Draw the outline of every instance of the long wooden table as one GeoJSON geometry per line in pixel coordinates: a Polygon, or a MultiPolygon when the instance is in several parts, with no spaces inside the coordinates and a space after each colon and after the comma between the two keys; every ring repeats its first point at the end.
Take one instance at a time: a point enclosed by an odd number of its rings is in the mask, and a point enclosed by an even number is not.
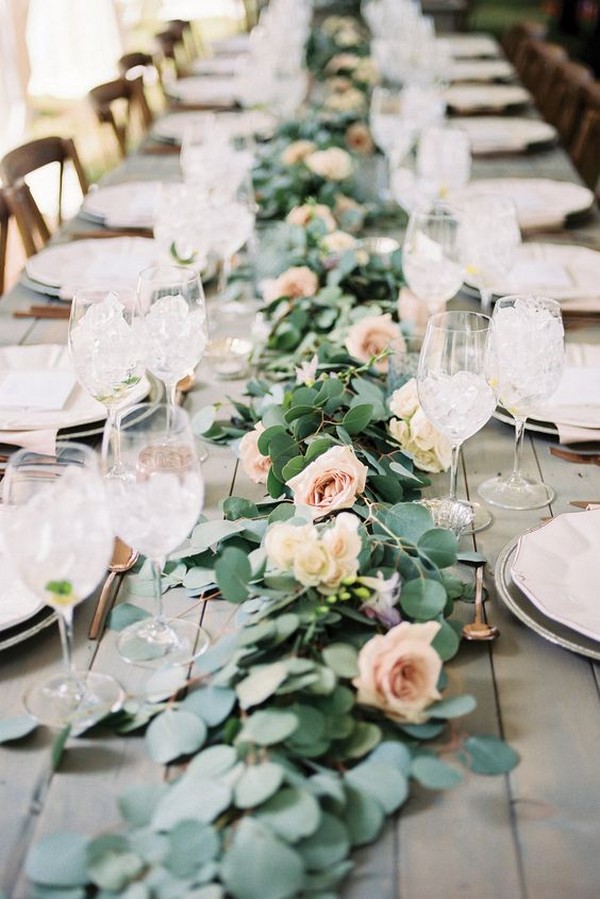
{"type": "MultiPolygon", "coordinates": [[[[468,731],[503,735],[521,755],[521,763],[508,777],[469,776],[454,792],[434,793],[418,788],[375,844],[355,854],[355,868],[343,889],[346,899],[424,899],[466,897],[481,899],[590,899],[600,892],[600,742],[599,665],[552,644],[519,622],[496,597],[493,571],[499,553],[508,542],[549,516],[573,510],[572,500],[600,498],[600,468],[573,464],[549,455],[553,439],[529,432],[525,443],[524,464],[555,487],[558,496],[549,508],[517,514],[496,509],[493,526],[461,544],[478,548],[488,559],[485,580],[491,595],[486,614],[500,627],[501,637],[495,644],[465,644],[449,667],[452,686],[475,695],[479,705],[464,723],[468,731]]],[[[137,782],[162,780],[166,772],[147,758],[141,736],[80,738],[71,740],[57,772],[51,771],[50,752],[55,735],[41,728],[25,742],[1,746],[0,789],[0,885],[11,899],[23,899],[31,894],[22,868],[28,848],[42,837],[67,829],[92,835],[118,827],[116,796],[137,782]]],[[[28,684],[59,668],[60,650],[57,627],[52,627],[0,654],[1,717],[21,714],[21,695],[28,684]]],[[[513,451],[513,428],[493,419],[465,448],[461,488],[474,498],[479,482],[511,467],[513,451]]],[[[147,671],[126,665],[117,655],[113,633],[108,630],[99,644],[85,639],[95,603],[91,600],[78,607],[75,619],[75,652],[77,665],[112,672],[132,696],[143,695],[147,671]]],[[[13,318],[13,312],[41,299],[20,285],[4,298],[0,308],[1,344],[65,342],[67,322],[13,318]]],[[[538,154],[475,161],[473,177],[534,176],[579,181],[564,152],[558,148],[538,154]]],[[[211,447],[204,468],[207,490],[205,513],[219,518],[218,503],[231,492],[259,499],[263,490],[244,478],[230,449],[211,447]]],[[[232,625],[233,609],[225,602],[195,603],[177,589],[165,598],[169,612],[176,615],[191,606],[190,615],[201,618],[214,640],[232,625]]],[[[177,156],[133,156],[108,179],[177,177],[177,156]]],[[[189,412],[243,388],[243,382],[221,382],[204,362],[198,369],[196,386],[184,403],[189,412]]],[[[596,213],[572,235],[574,240],[596,246],[600,241],[600,218],[596,213]]],[[[590,328],[569,333],[568,340],[597,341],[600,329],[590,328]]],[[[458,603],[457,615],[466,621],[472,616],[472,606],[458,603]]],[[[452,305],[476,308],[474,300],[461,294],[452,305]]],[[[444,476],[435,479],[431,492],[446,486],[444,476]]],[[[564,232],[539,239],[569,241],[564,232]]],[[[128,598],[127,584],[123,585],[119,599],[128,598]]],[[[129,597],[143,605],[144,597],[129,597]]]]}

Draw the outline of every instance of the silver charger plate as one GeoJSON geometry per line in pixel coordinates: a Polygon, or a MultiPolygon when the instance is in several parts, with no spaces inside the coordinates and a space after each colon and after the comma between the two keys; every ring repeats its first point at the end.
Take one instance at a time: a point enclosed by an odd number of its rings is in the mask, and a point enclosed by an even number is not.
{"type": "Polygon", "coordinates": [[[16,645],[25,640],[29,639],[54,623],[57,619],[58,613],[49,606],[45,606],[34,615],[25,621],[6,629],[0,633],[0,651],[16,645]]]}
{"type": "MultiPolygon", "coordinates": [[[[554,437],[559,437],[558,429],[552,423],[540,421],[533,419],[527,419],[525,423],[525,430],[554,437]]],[[[499,407],[493,413],[492,417],[501,422],[514,427],[514,419],[508,412],[499,407]]]]}
{"type": "Polygon", "coordinates": [[[511,570],[516,553],[519,538],[517,537],[508,543],[499,554],[495,569],[495,580],[498,594],[504,603],[519,620],[543,638],[553,643],[576,653],[595,660],[600,660],[600,643],[544,615],[528,598],[512,580],[511,570]]]}

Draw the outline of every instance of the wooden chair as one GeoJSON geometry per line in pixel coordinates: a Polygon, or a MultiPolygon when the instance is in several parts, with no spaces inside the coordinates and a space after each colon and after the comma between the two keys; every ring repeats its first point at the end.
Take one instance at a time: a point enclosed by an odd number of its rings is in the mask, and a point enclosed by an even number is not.
{"type": "Polygon", "coordinates": [[[27,177],[51,164],[58,167],[56,200],[56,226],[63,222],[64,176],[67,165],[72,167],[77,176],[82,195],[86,194],[90,186],[73,141],[67,138],[50,136],[30,141],[8,152],[0,161],[0,174],[6,187],[12,190],[5,192],[5,199],[16,219],[27,255],[32,255],[48,242],[53,228],[44,217],[28,183],[27,177]]]}
{"type": "Polygon", "coordinates": [[[510,61],[517,65],[519,55],[522,50],[523,42],[529,39],[534,39],[541,40],[545,39],[547,31],[546,26],[542,23],[530,20],[522,20],[511,25],[504,31],[501,41],[504,52],[510,61]]]}
{"type": "Polygon", "coordinates": [[[165,30],[155,34],[155,39],[162,63],[162,77],[165,79],[169,77],[178,79],[190,75],[190,61],[182,38],[170,30],[165,30]],[[164,71],[167,67],[170,71],[164,71]]]}
{"type": "Polygon", "coordinates": [[[8,235],[9,224],[11,216],[11,210],[7,203],[6,194],[9,189],[0,189],[0,294],[4,294],[7,255],[8,235]]]}
{"type": "Polygon", "coordinates": [[[528,61],[521,75],[522,82],[531,91],[539,110],[547,97],[548,86],[557,67],[569,59],[566,50],[558,44],[544,41],[533,41],[531,51],[528,57],[528,61]]]}
{"type": "Polygon", "coordinates": [[[551,95],[546,106],[545,118],[557,128],[562,145],[569,149],[577,132],[585,105],[585,89],[594,79],[591,69],[583,64],[573,62],[569,62],[562,65],[551,95]]]}
{"type": "Polygon", "coordinates": [[[572,160],[586,186],[595,191],[599,184],[600,172],[600,81],[595,81],[583,87],[582,94],[584,108],[579,127],[576,132],[570,151],[572,160]]]}
{"type": "Polygon", "coordinates": [[[144,85],[144,92],[153,115],[155,111],[163,112],[167,102],[167,98],[164,86],[161,67],[156,57],[149,53],[138,51],[125,54],[119,58],[117,65],[120,77],[130,80],[134,80],[141,77],[144,85]],[[157,102],[150,103],[149,97],[157,102]]]}
{"type": "Polygon", "coordinates": [[[88,98],[99,122],[110,126],[115,136],[121,157],[125,157],[130,147],[147,132],[154,118],[144,91],[143,77],[139,76],[134,78],[121,77],[97,86],[88,92],[88,98]]]}

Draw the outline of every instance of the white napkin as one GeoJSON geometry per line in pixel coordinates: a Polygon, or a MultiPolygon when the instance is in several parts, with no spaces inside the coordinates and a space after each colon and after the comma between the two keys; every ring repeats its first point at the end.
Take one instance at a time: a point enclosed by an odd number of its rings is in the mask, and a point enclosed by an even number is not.
{"type": "Polygon", "coordinates": [[[13,431],[0,430],[0,443],[27,449],[36,452],[44,454],[52,454],[55,450],[58,429],[53,429],[35,430],[13,431]]]}
{"type": "Polygon", "coordinates": [[[530,418],[553,422],[557,427],[561,443],[565,444],[583,442],[600,441],[600,345],[578,344],[569,344],[566,349],[566,362],[563,377],[555,394],[547,403],[530,413],[530,418]]]}

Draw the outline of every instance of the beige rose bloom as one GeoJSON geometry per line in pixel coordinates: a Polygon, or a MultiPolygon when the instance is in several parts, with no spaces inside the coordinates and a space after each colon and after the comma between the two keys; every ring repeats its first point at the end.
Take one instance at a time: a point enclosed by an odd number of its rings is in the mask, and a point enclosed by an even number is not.
{"type": "Polygon", "coordinates": [[[394,439],[404,448],[410,443],[410,426],[408,422],[394,418],[389,421],[388,430],[392,438],[394,439]]]}
{"type": "Polygon", "coordinates": [[[342,512],[336,518],[333,526],[327,529],[322,536],[322,541],[327,550],[330,557],[336,561],[352,563],[357,571],[357,558],[361,550],[362,542],[358,532],[358,528],[360,524],[360,519],[352,513],[342,512]]]}
{"type": "MultiPolygon", "coordinates": [[[[387,348],[392,341],[399,341],[403,340],[400,328],[392,321],[390,313],[377,316],[366,316],[351,327],[346,338],[345,345],[348,352],[351,356],[361,362],[367,362],[387,348]]],[[[388,358],[383,358],[374,365],[378,371],[386,372],[388,368],[388,358]]]]}
{"type": "Polygon", "coordinates": [[[416,382],[415,378],[411,378],[401,387],[394,391],[389,400],[389,408],[392,414],[400,418],[410,418],[419,408],[419,401],[416,382]]]}
{"type": "Polygon", "coordinates": [[[353,173],[353,163],[349,154],[341,148],[335,147],[331,147],[328,149],[314,152],[304,158],[304,162],[307,167],[316,174],[323,178],[328,180],[339,181],[347,179],[353,173]]]}
{"type": "Polygon", "coordinates": [[[354,237],[346,232],[339,230],[333,232],[324,236],[321,240],[321,244],[328,253],[341,253],[354,247],[356,241],[354,237]]]}
{"type": "Polygon", "coordinates": [[[339,509],[350,508],[365,488],[367,472],[367,467],[358,460],[352,448],[348,446],[334,446],[318,457],[302,471],[287,482],[297,504],[305,504],[314,509],[318,518],[339,509]]]}
{"type": "Polygon", "coordinates": [[[362,122],[355,122],[347,128],[345,135],[346,144],[350,150],[365,156],[373,154],[375,150],[375,146],[369,128],[362,122]]]}
{"type": "Polygon", "coordinates": [[[451,462],[451,442],[432,425],[420,407],[410,420],[411,444],[416,461],[423,470],[434,472],[447,470],[451,462]],[[416,453],[423,454],[421,458],[427,465],[436,467],[424,467],[417,458],[416,453]]]}
{"type": "Polygon", "coordinates": [[[290,211],[286,217],[286,221],[291,224],[302,227],[306,227],[312,221],[317,218],[324,222],[328,232],[334,232],[337,228],[337,223],[329,207],[323,204],[305,204],[295,207],[290,211]]]}
{"type": "Polygon", "coordinates": [[[361,59],[356,54],[350,53],[338,53],[331,58],[327,64],[325,70],[328,72],[335,73],[344,70],[353,70],[360,65],[361,59]]]}
{"type": "Polygon", "coordinates": [[[353,84],[350,78],[343,76],[336,76],[327,80],[327,88],[333,93],[344,93],[353,88],[353,84]]]}
{"type": "Polygon", "coordinates": [[[298,544],[295,551],[292,570],[297,581],[305,586],[317,586],[326,582],[332,577],[334,567],[324,546],[319,540],[317,535],[312,539],[306,539],[298,544]]]}
{"type": "Polygon", "coordinates": [[[371,85],[377,84],[380,79],[380,74],[374,60],[368,56],[360,59],[353,73],[355,79],[363,83],[371,85]]]}
{"type": "Polygon", "coordinates": [[[271,466],[271,458],[262,454],[258,448],[258,441],[261,434],[264,430],[264,426],[259,421],[253,430],[245,434],[241,440],[239,446],[239,454],[243,469],[247,476],[255,483],[265,483],[271,466]]]}
{"type": "Polygon", "coordinates": [[[324,107],[331,111],[341,112],[360,111],[366,106],[365,96],[361,91],[355,88],[350,88],[342,93],[333,93],[324,101],[324,107]]]}
{"type": "Polygon", "coordinates": [[[316,528],[312,524],[300,525],[294,525],[287,522],[275,522],[268,528],[264,541],[264,547],[269,562],[273,567],[283,571],[291,570],[293,566],[298,547],[304,544],[314,542],[318,535],[316,528]]]}
{"type": "Polygon", "coordinates": [[[437,684],[442,665],[441,659],[430,643],[441,628],[439,622],[430,622],[414,624],[405,622],[392,628],[384,635],[375,636],[364,645],[358,657],[359,676],[352,681],[357,690],[357,702],[380,709],[387,717],[400,722],[421,723],[427,720],[425,709],[434,701],[440,698],[437,684]]]}
{"type": "Polygon", "coordinates": [[[281,160],[284,165],[294,165],[302,161],[316,149],[315,145],[312,141],[304,140],[298,140],[289,144],[281,154],[281,160]]]}
{"type": "Polygon", "coordinates": [[[308,266],[301,266],[288,269],[277,278],[266,282],[263,288],[263,298],[267,303],[280,297],[286,297],[291,299],[308,296],[314,296],[319,290],[319,281],[317,276],[308,266]]]}

